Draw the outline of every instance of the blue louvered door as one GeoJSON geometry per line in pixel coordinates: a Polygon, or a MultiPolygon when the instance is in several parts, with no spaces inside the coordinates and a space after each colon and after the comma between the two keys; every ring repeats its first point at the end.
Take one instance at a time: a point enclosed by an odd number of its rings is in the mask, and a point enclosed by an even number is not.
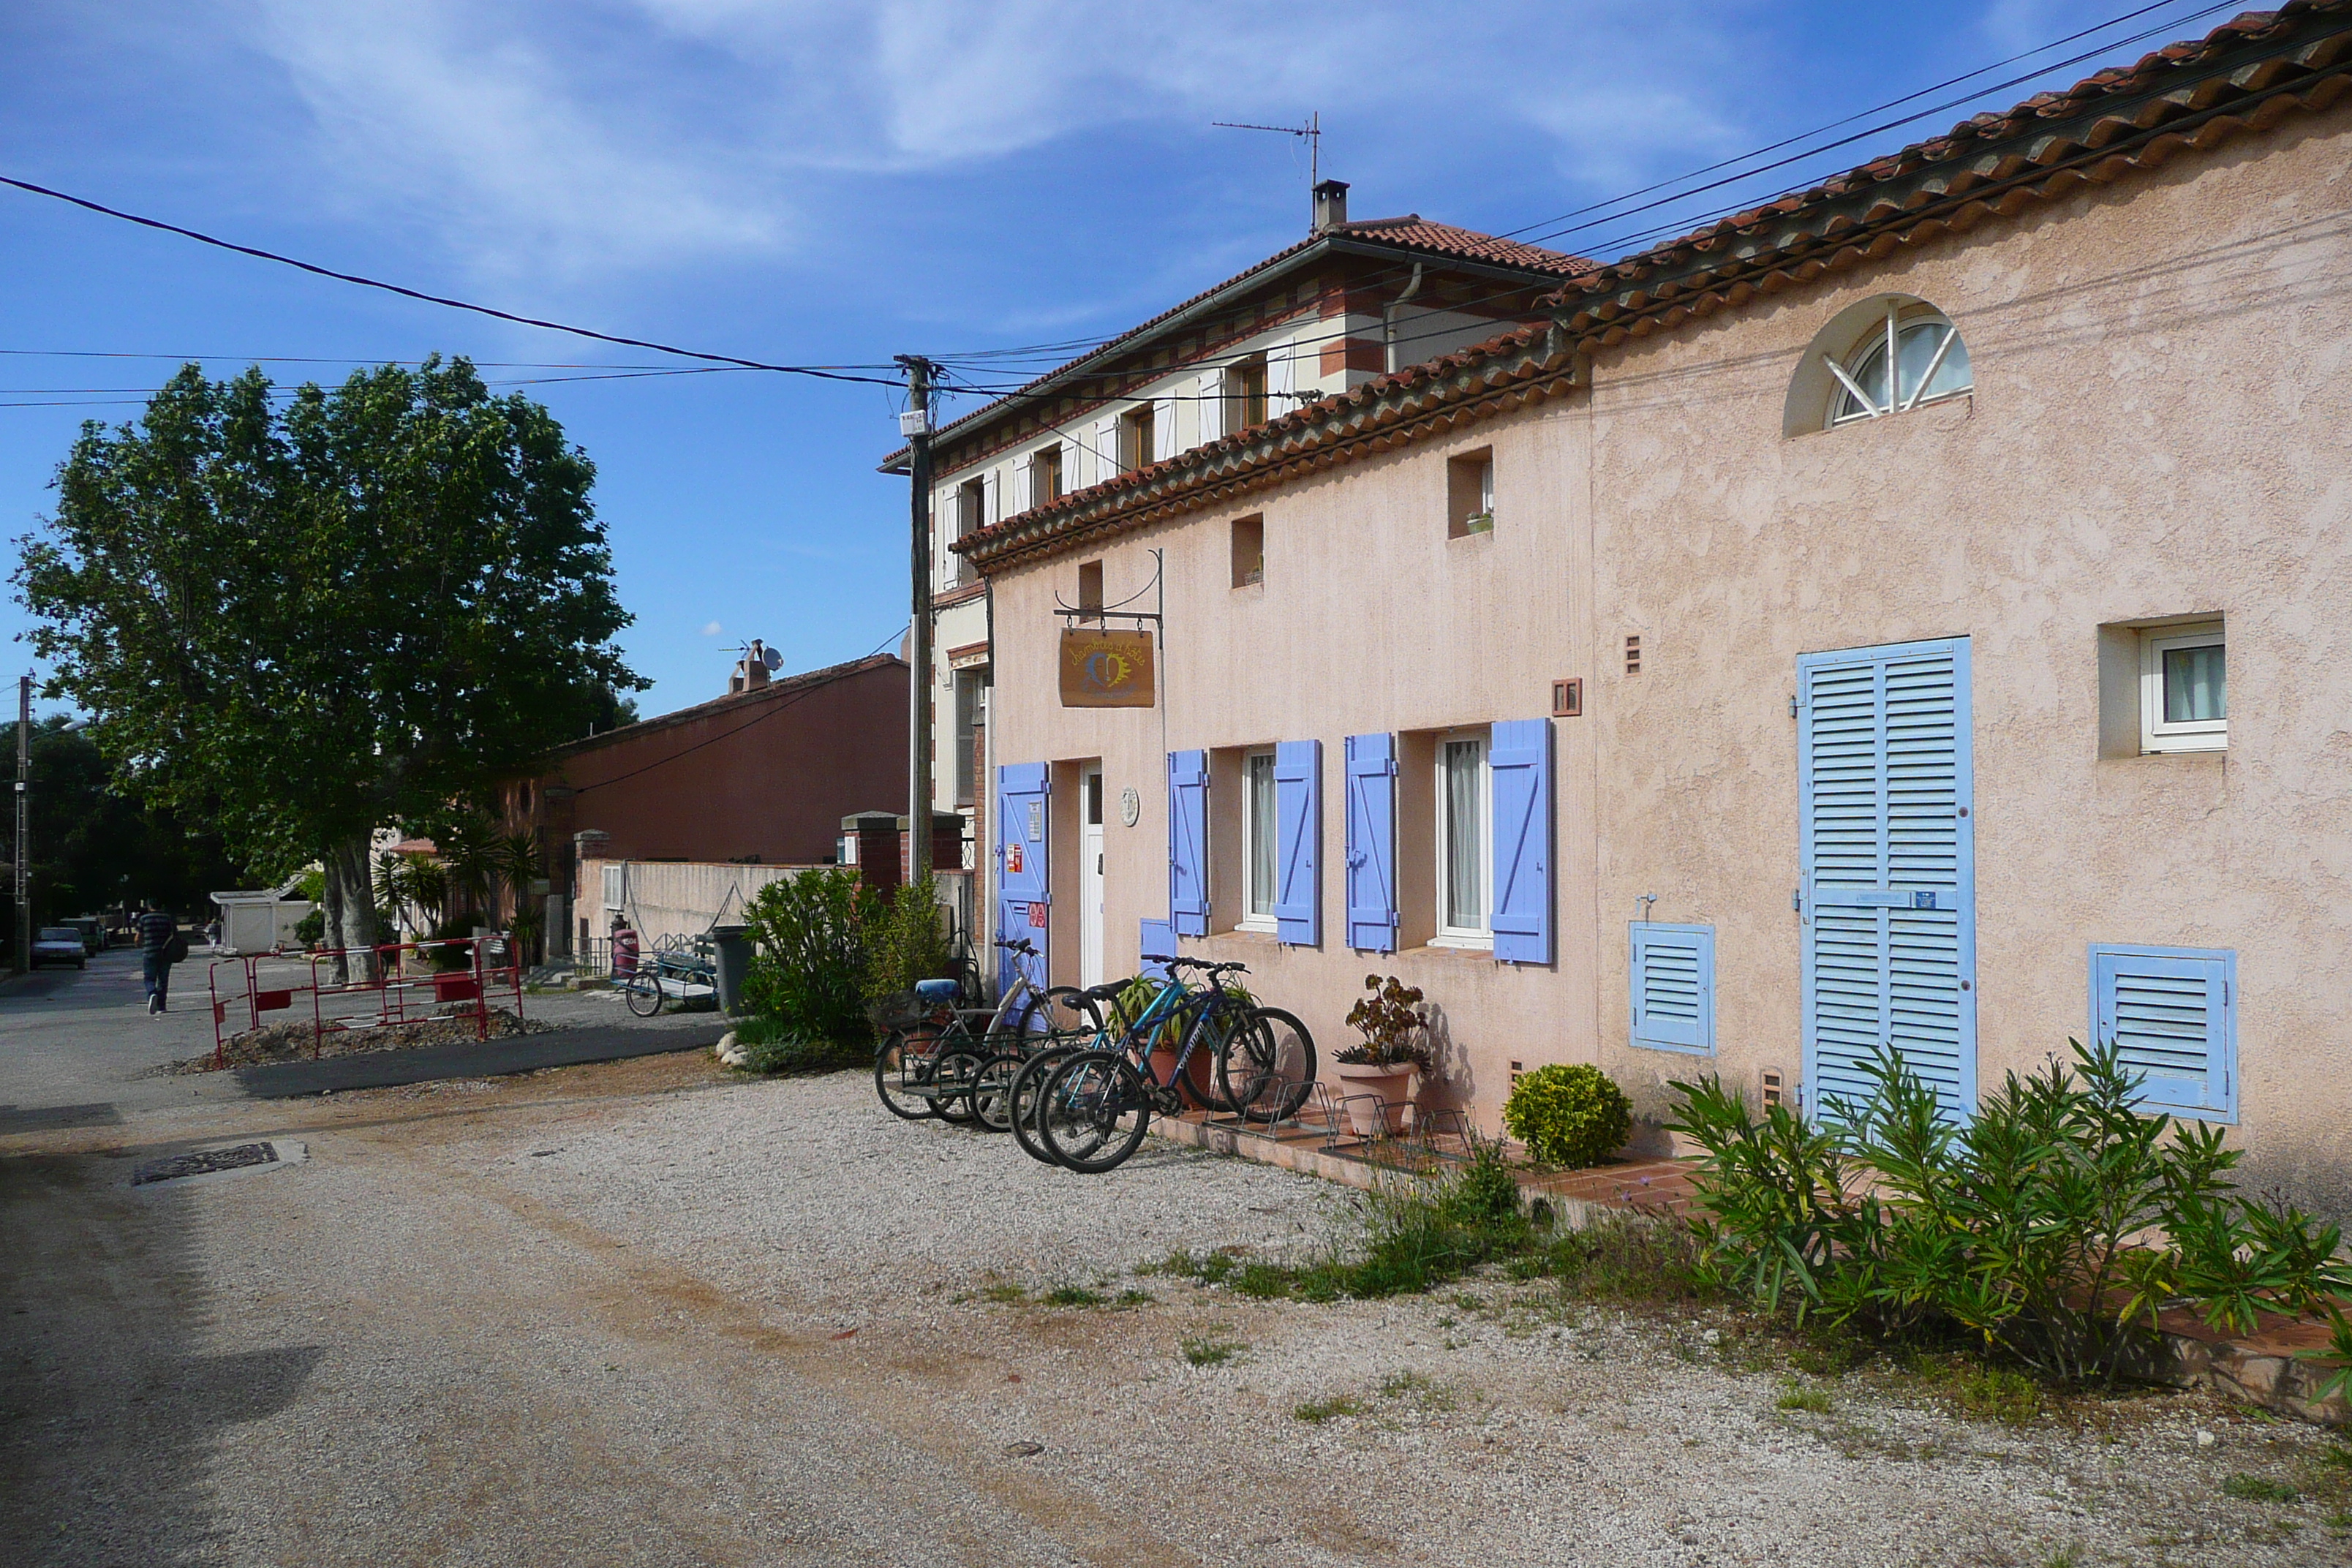
{"type": "Polygon", "coordinates": [[[1009,986],[1015,972],[1026,973],[1033,986],[1048,984],[1050,937],[1050,766],[1045,763],[1008,764],[1000,766],[996,814],[998,876],[998,935],[1007,940],[1027,939],[1036,950],[1035,957],[1024,958],[998,948],[999,986],[1009,986]]]}
{"type": "Polygon", "coordinates": [[[1965,638],[1804,655],[1799,659],[1799,711],[1803,1104],[1819,1116],[1835,1096],[1859,1100],[1872,1085],[1860,1068],[1874,1049],[1891,1049],[1935,1089],[1949,1117],[1970,1115],[1977,1099],[1969,645],[1965,638]]]}

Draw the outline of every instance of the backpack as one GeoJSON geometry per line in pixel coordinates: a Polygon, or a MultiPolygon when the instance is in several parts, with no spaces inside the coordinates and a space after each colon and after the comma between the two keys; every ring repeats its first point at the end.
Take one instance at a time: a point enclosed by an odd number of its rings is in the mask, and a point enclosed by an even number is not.
{"type": "Polygon", "coordinates": [[[166,963],[176,963],[185,961],[188,955],[189,946],[184,935],[175,931],[164,948],[163,956],[166,963]]]}

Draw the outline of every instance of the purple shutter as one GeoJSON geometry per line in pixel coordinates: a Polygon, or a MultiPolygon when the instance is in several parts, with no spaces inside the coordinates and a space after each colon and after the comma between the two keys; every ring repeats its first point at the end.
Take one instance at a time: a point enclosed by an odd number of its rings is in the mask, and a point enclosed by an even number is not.
{"type": "Polygon", "coordinates": [[[1144,920],[1139,922],[1139,952],[1142,962],[1139,973],[1159,978],[1168,978],[1169,973],[1164,961],[1176,955],[1173,929],[1169,921],[1144,920]]]}
{"type": "Polygon", "coordinates": [[[1546,964],[1551,963],[1551,775],[1550,720],[1499,721],[1492,726],[1489,752],[1494,838],[1492,926],[1495,958],[1507,963],[1546,964]]]}
{"type": "Polygon", "coordinates": [[[1037,949],[1038,957],[1028,960],[999,948],[999,986],[1009,985],[1016,970],[1026,974],[1033,986],[1045,987],[1049,972],[1050,891],[1048,848],[1050,769],[1045,763],[1000,765],[996,806],[998,891],[998,935],[1006,940],[1028,939],[1037,949]]]}
{"type": "Polygon", "coordinates": [[[1205,936],[1208,931],[1209,894],[1207,880],[1207,753],[1194,750],[1169,753],[1171,922],[1177,936],[1205,936]]]}
{"type": "Polygon", "coordinates": [[[1319,853],[1321,814],[1319,795],[1321,753],[1319,741],[1278,742],[1275,760],[1277,840],[1277,887],[1275,909],[1278,942],[1314,947],[1320,945],[1319,853]]]}
{"type": "Polygon", "coordinates": [[[1346,887],[1349,946],[1360,951],[1389,952],[1396,950],[1398,923],[1394,848],[1395,752],[1393,736],[1384,733],[1349,736],[1345,742],[1348,798],[1346,887]]]}

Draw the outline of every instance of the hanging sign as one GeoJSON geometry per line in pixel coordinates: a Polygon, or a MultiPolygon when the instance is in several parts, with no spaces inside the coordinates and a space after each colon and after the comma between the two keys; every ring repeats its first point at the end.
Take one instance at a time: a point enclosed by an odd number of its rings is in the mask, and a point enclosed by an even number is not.
{"type": "Polygon", "coordinates": [[[1156,701],[1154,652],[1150,632],[1065,627],[1061,633],[1060,690],[1062,706],[1081,708],[1153,707],[1156,701]]]}

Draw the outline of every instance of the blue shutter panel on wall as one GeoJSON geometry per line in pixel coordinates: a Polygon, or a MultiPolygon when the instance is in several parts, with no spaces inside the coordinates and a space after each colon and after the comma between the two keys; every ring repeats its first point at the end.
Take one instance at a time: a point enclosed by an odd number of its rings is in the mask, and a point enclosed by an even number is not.
{"type": "Polygon", "coordinates": [[[2116,1047],[2122,1068],[2140,1078],[2140,1104],[2145,1108],[2231,1122],[2236,1115],[2234,952],[2094,945],[2090,958],[2094,1036],[2097,1045],[2116,1047]]]}
{"type": "Polygon", "coordinates": [[[997,934],[1007,941],[1027,939],[1037,950],[1038,957],[1028,959],[999,948],[999,986],[1009,985],[1016,971],[1025,973],[1034,986],[1047,984],[1050,927],[1049,915],[1050,892],[1048,843],[1050,771],[1046,763],[1000,765],[995,815],[998,881],[997,934]]]}
{"type": "Polygon", "coordinates": [[[1496,722],[1492,726],[1489,751],[1493,829],[1493,905],[1491,918],[1495,958],[1507,963],[1545,964],[1551,963],[1551,726],[1549,719],[1496,722]]]}
{"type": "Polygon", "coordinates": [[[1209,893],[1207,883],[1207,755],[1203,750],[1170,752],[1170,836],[1171,921],[1177,936],[1204,936],[1208,931],[1209,893]]]}
{"type": "Polygon", "coordinates": [[[1714,994],[1714,936],[1712,927],[1636,922],[1632,926],[1631,1000],[1632,1041],[1635,1046],[1703,1053],[1713,1051],[1714,994]]]}
{"type": "Polygon", "coordinates": [[[1398,921],[1394,858],[1395,749],[1391,734],[1352,735],[1346,739],[1347,805],[1347,858],[1346,890],[1349,946],[1360,951],[1389,952],[1396,950],[1398,921]]]}
{"type": "Polygon", "coordinates": [[[1276,752],[1277,886],[1275,911],[1278,942],[1315,947],[1320,944],[1319,850],[1321,833],[1319,741],[1280,742],[1276,752]]]}

